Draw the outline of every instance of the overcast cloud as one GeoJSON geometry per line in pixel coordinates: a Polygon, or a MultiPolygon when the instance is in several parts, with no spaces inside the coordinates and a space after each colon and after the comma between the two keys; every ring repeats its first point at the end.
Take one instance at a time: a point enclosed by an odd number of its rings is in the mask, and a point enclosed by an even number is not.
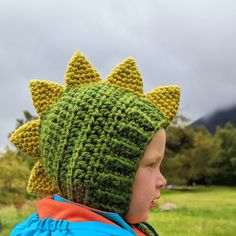
{"type": "Polygon", "coordinates": [[[236,104],[236,70],[235,66],[236,52],[236,1],[232,0],[142,0],[73,0],[21,1],[1,0],[0,5],[0,104],[1,108],[0,123],[0,150],[7,144],[7,134],[15,129],[16,119],[23,117],[22,110],[27,110],[36,115],[32,104],[28,86],[30,79],[40,79],[54,81],[64,85],[64,74],[69,61],[75,50],[81,50],[98,70],[104,79],[114,66],[126,57],[131,56],[136,58],[137,64],[143,77],[145,93],[158,86],[173,84],[179,84],[182,89],[180,112],[184,115],[194,120],[219,108],[236,104]]]}

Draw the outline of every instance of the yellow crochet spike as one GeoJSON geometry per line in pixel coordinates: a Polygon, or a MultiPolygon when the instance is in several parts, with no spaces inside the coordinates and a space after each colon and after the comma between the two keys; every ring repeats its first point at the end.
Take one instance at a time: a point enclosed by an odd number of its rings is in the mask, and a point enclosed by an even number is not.
{"type": "Polygon", "coordinates": [[[145,96],[147,98],[159,108],[164,114],[170,123],[172,121],[176,114],[178,110],[179,103],[180,97],[180,87],[176,85],[170,85],[172,86],[167,86],[159,87],[147,93],[145,96]]]}
{"type": "Polygon", "coordinates": [[[35,109],[40,116],[49,109],[52,104],[56,101],[63,92],[64,90],[63,86],[59,85],[59,84],[48,81],[38,80],[31,80],[30,82],[30,86],[31,94],[33,102],[35,109]]]}
{"type": "Polygon", "coordinates": [[[35,158],[36,160],[39,156],[39,130],[40,120],[31,120],[17,129],[18,130],[14,131],[10,138],[10,141],[19,149],[23,152],[35,158]]]}
{"type": "Polygon", "coordinates": [[[97,71],[94,67],[81,52],[77,51],[78,52],[75,52],[71,60],[70,61],[66,71],[65,80],[67,87],[70,87],[79,86],[82,84],[96,83],[102,81],[101,77],[97,71]]]}
{"type": "Polygon", "coordinates": [[[132,58],[127,58],[114,68],[108,76],[104,83],[115,87],[119,87],[132,92],[140,96],[143,96],[143,83],[141,75],[137,68],[135,60],[132,58]]]}
{"type": "Polygon", "coordinates": [[[31,172],[27,188],[27,191],[30,193],[44,195],[49,195],[58,193],[58,191],[54,184],[47,176],[43,167],[39,161],[37,161],[31,172]]]}

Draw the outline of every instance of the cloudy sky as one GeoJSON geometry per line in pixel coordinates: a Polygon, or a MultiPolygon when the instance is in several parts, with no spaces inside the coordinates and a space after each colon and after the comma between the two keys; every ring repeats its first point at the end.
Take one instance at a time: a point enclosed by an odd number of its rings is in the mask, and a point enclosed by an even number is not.
{"type": "Polygon", "coordinates": [[[179,84],[182,89],[180,112],[193,121],[219,108],[231,106],[236,103],[236,4],[236,0],[98,0],[66,0],[15,1],[9,0],[0,0],[0,7],[0,124],[0,150],[7,144],[7,134],[14,130],[17,118],[23,118],[22,110],[27,110],[36,115],[32,104],[28,86],[29,80],[34,79],[51,80],[64,85],[64,76],[66,67],[74,51],[81,50],[98,70],[104,79],[114,66],[126,57],[131,56],[135,57],[140,71],[143,77],[145,93],[158,86],[173,84],[179,84]]]}

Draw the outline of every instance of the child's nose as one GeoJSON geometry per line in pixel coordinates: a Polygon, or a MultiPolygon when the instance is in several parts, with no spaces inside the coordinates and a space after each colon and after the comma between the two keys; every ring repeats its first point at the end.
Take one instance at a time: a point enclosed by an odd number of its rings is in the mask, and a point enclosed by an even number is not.
{"type": "Polygon", "coordinates": [[[163,188],[166,186],[167,182],[164,176],[161,174],[160,179],[161,180],[157,181],[158,183],[157,184],[158,186],[156,187],[163,188]]]}

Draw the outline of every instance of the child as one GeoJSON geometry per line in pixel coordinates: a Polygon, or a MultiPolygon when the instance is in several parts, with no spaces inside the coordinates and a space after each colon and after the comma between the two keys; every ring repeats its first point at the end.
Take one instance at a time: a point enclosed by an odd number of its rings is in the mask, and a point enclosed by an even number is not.
{"type": "Polygon", "coordinates": [[[45,196],[36,205],[37,212],[14,228],[11,235],[115,235],[133,236],[157,235],[154,229],[146,222],[150,209],[155,206],[154,200],[160,197],[160,190],[166,183],[165,179],[161,174],[159,168],[164,155],[165,143],[165,129],[175,116],[178,109],[180,90],[178,86],[168,86],[156,88],[144,95],[142,79],[133,58],[128,58],[114,68],[104,82],[98,73],[82,53],[76,52],[70,62],[65,77],[66,87],[47,81],[32,80],[30,86],[33,103],[39,116],[39,120],[33,120],[19,128],[13,133],[10,139],[19,149],[33,157],[37,161],[32,171],[27,188],[28,192],[45,196]]]}

